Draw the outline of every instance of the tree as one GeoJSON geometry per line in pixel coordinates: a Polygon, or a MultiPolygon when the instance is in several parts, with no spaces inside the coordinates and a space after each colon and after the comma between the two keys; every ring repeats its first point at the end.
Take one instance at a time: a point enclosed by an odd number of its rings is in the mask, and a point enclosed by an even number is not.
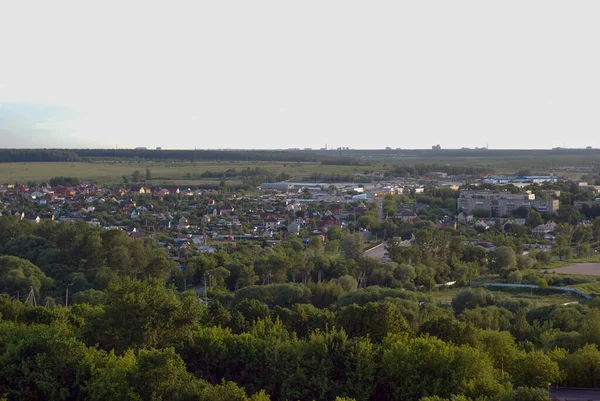
{"type": "Polygon", "coordinates": [[[327,233],[327,240],[330,241],[337,240],[341,240],[343,237],[343,233],[340,227],[334,226],[328,228],[327,233]]]}
{"type": "Polygon", "coordinates": [[[560,377],[560,371],[557,363],[541,351],[532,351],[524,355],[516,361],[512,374],[516,385],[532,387],[546,387],[557,382],[560,377]]]}
{"type": "Polygon", "coordinates": [[[592,229],[594,238],[596,241],[596,247],[600,247],[600,217],[597,217],[593,220],[592,225],[592,229]]]}
{"type": "Polygon", "coordinates": [[[548,390],[541,388],[524,387],[520,387],[515,390],[506,394],[502,399],[502,401],[550,401],[548,390]]]}
{"type": "Polygon", "coordinates": [[[141,174],[139,170],[135,170],[132,174],[132,180],[135,184],[136,183],[140,182],[141,174]]]}
{"type": "Polygon", "coordinates": [[[32,287],[37,296],[46,291],[52,286],[53,280],[45,275],[40,269],[27,260],[12,256],[0,256],[0,291],[13,295],[20,294],[20,298],[24,298],[32,287]]]}
{"type": "Polygon", "coordinates": [[[600,352],[595,344],[588,344],[567,357],[566,365],[566,369],[567,382],[571,385],[581,387],[596,388],[600,382],[600,352]]]}
{"type": "Polygon", "coordinates": [[[146,169],[145,172],[145,180],[148,181],[152,180],[152,176],[151,169],[146,169]]]}
{"type": "Polygon", "coordinates": [[[522,282],[523,276],[521,272],[517,270],[510,273],[509,273],[507,277],[507,281],[510,283],[520,284],[522,282]]]}
{"type": "Polygon", "coordinates": [[[318,237],[312,237],[309,239],[308,248],[310,249],[319,250],[321,249],[323,245],[323,241],[318,237]]]}
{"type": "Polygon", "coordinates": [[[175,345],[189,336],[204,314],[204,308],[198,304],[194,297],[190,297],[180,300],[173,290],[165,288],[163,280],[149,279],[142,281],[136,281],[129,279],[124,279],[119,282],[111,284],[107,291],[107,301],[104,315],[92,323],[97,329],[99,344],[106,349],[116,349],[119,353],[131,348],[135,349],[175,345]]]}
{"type": "Polygon", "coordinates": [[[483,330],[478,333],[478,341],[481,349],[489,355],[493,363],[495,368],[503,372],[508,372],[512,371],[517,360],[520,354],[514,339],[511,334],[505,331],[500,332],[493,330],[483,330]]]}
{"type": "Polygon", "coordinates": [[[575,241],[578,257],[586,254],[582,251],[589,250],[586,246],[589,242],[592,232],[592,228],[588,226],[578,225],[573,232],[573,240],[575,241]]]}
{"type": "Polygon", "coordinates": [[[483,307],[493,305],[494,301],[494,297],[490,292],[483,288],[471,289],[469,288],[457,294],[452,301],[452,306],[456,314],[460,314],[463,310],[468,309],[473,309],[478,306],[483,307]]]}
{"type": "Polygon", "coordinates": [[[396,336],[386,339],[382,347],[381,375],[380,380],[381,384],[379,397],[374,399],[400,399],[414,400],[426,396],[441,394],[463,394],[468,397],[489,397],[496,396],[502,393],[503,389],[496,376],[492,363],[485,353],[469,346],[455,346],[431,337],[424,337],[409,339],[403,336],[396,336]]]}
{"type": "Polygon", "coordinates": [[[33,325],[29,326],[0,323],[0,334],[2,349],[0,356],[0,394],[5,394],[12,400],[46,400],[85,399],[85,394],[81,385],[89,375],[91,368],[89,364],[85,345],[74,337],[64,325],[33,325]]]}
{"type": "Polygon", "coordinates": [[[515,268],[517,263],[516,254],[514,250],[510,247],[504,246],[500,246],[494,251],[490,253],[490,269],[492,272],[499,273],[503,270],[511,270],[515,268]]]}
{"type": "Polygon", "coordinates": [[[573,227],[566,223],[560,223],[556,228],[556,237],[554,246],[557,250],[561,261],[564,258],[568,260],[572,253],[571,245],[573,238],[573,227]]]}
{"type": "Polygon", "coordinates": [[[534,209],[529,209],[528,214],[526,220],[526,224],[529,228],[533,228],[539,225],[543,224],[543,220],[541,214],[534,209]]]}
{"type": "Polygon", "coordinates": [[[361,257],[364,247],[364,239],[362,235],[358,233],[346,235],[342,240],[340,244],[341,251],[346,258],[357,260],[361,257]]]}

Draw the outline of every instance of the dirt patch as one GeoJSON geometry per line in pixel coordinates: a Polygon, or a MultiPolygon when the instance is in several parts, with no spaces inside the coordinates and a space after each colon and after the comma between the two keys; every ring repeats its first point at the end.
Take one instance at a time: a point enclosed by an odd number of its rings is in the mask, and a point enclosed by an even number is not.
{"type": "Polygon", "coordinates": [[[572,274],[591,275],[600,276],[600,263],[579,263],[574,265],[548,270],[548,271],[553,273],[572,274]]]}

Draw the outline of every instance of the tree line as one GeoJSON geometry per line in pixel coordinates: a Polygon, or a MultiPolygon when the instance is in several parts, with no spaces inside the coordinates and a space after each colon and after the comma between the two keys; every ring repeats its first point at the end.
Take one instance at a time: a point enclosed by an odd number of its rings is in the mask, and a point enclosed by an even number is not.
{"type": "Polygon", "coordinates": [[[108,160],[119,159],[157,160],[212,161],[278,161],[301,162],[316,162],[337,160],[335,156],[318,155],[310,153],[282,151],[254,150],[165,150],[127,149],[0,149],[0,162],[6,163],[11,162],[71,162],[92,161],[96,159],[108,160]]]}

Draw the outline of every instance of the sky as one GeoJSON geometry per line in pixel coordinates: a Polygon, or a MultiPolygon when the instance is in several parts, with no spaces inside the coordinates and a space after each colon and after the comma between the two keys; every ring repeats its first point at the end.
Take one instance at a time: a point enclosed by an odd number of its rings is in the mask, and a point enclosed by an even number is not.
{"type": "Polygon", "coordinates": [[[478,147],[503,148],[600,147],[600,69],[598,1],[401,1],[186,1],[152,2],[135,0],[91,2],[54,0],[50,2],[0,0],[0,148],[34,148],[162,147],[172,149],[212,149],[223,148],[274,149],[335,147],[366,148],[428,148],[438,143],[444,148],[478,147]]]}

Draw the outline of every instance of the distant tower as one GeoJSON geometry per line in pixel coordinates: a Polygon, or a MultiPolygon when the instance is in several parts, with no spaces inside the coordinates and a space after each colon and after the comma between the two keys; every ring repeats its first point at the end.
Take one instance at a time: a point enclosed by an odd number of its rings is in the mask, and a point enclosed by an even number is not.
{"type": "Polygon", "coordinates": [[[327,142],[325,145],[325,150],[327,150],[327,142]]]}

